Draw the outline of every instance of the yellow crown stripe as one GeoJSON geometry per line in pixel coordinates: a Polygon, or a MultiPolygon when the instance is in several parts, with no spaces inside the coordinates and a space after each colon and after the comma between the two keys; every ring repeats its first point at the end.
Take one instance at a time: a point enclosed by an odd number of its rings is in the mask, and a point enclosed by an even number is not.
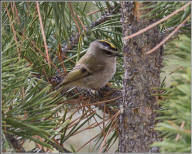
{"type": "Polygon", "coordinates": [[[112,43],[106,40],[100,40],[100,41],[108,43],[112,48],[116,48],[112,43]]]}

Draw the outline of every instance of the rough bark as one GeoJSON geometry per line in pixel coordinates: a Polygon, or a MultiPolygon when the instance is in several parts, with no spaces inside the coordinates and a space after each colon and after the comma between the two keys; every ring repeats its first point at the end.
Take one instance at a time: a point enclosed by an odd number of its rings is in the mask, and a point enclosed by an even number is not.
{"type": "MultiPolygon", "coordinates": [[[[150,145],[155,141],[159,140],[157,134],[154,130],[154,125],[155,127],[157,113],[154,111],[158,109],[157,97],[153,95],[157,93],[157,89],[160,85],[160,71],[162,59],[162,49],[157,50],[153,53],[149,55],[144,54],[159,43],[161,39],[159,33],[158,28],[154,28],[145,33],[128,40],[123,41],[124,45],[123,47],[125,72],[123,82],[124,87],[123,92],[123,100],[120,106],[121,110],[119,125],[120,134],[119,135],[119,152],[158,152],[157,148],[151,149],[150,145]]],[[[147,12],[141,12],[140,7],[144,4],[141,2],[121,2],[122,11],[121,9],[122,17],[123,35],[127,36],[134,33],[147,26],[152,22],[146,19],[140,18],[141,15],[147,12]]]]}

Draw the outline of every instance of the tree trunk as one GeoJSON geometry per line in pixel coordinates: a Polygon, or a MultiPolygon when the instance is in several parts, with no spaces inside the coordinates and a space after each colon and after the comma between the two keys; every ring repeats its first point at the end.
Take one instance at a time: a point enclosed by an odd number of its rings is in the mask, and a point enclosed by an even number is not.
{"type": "MultiPolygon", "coordinates": [[[[162,59],[162,49],[157,50],[151,54],[147,55],[144,54],[161,41],[159,33],[158,28],[153,28],[145,33],[128,40],[123,41],[124,45],[123,47],[125,72],[123,82],[124,87],[123,92],[123,101],[120,106],[121,111],[119,124],[120,128],[119,141],[119,152],[158,152],[157,148],[151,149],[150,145],[154,142],[158,140],[157,132],[154,131],[154,125],[155,127],[157,113],[155,112],[158,108],[157,96],[153,96],[158,93],[157,89],[160,85],[160,71],[162,59]]],[[[141,18],[141,15],[147,12],[143,12],[139,9],[145,4],[141,2],[121,2],[122,11],[122,19],[123,33],[124,37],[134,33],[147,26],[153,22],[146,19],[141,18]]]]}

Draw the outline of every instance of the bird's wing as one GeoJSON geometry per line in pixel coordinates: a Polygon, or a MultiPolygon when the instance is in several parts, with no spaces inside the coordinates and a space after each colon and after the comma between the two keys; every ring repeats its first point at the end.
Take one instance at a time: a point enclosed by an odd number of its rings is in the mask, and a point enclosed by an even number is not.
{"type": "Polygon", "coordinates": [[[102,71],[103,70],[105,65],[101,62],[99,62],[96,58],[96,57],[89,56],[89,58],[86,57],[88,56],[83,56],[78,62],[71,72],[69,72],[62,82],[58,85],[57,84],[56,89],[60,87],[60,86],[64,86],[70,83],[78,80],[93,74],[99,71],[102,71]]]}
{"type": "Polygon", "coordinates": [[[61,86],[64,86],[69,83],[76,81],[85,77],[91,74],[91,72],[90,72],[85,68],[81,66],[76,66],[72,71],[68,73],[64,79],[60,84],[56,86],[56,89],[61,86]]]}
{"type": "Polygon", "coordinates": [[[101,71],[105,68],[105,64],[104,61],[99,60],[96,56],[92,55],[86,56],[86,55],[84,56],[78,61],[77,65],[85,64],[83,65],[85,65],[87,70],[92,74],[97,73],[95,72],[101,71]]]}

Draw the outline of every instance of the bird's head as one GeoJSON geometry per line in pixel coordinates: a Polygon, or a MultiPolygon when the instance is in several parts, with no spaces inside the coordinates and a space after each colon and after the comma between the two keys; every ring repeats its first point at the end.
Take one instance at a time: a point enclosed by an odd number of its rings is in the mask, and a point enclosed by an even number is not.
{"type": "Polygon", "coordinates": [[[113,44],[106,40],[97,40],[93,42],[90,45],[90,51],[93,52],[94,52],[94,54],[100,55],[106,57],[114,57],[118,56],[121,57],[122,55],[117,52],[117,49],[113,44]]]}

